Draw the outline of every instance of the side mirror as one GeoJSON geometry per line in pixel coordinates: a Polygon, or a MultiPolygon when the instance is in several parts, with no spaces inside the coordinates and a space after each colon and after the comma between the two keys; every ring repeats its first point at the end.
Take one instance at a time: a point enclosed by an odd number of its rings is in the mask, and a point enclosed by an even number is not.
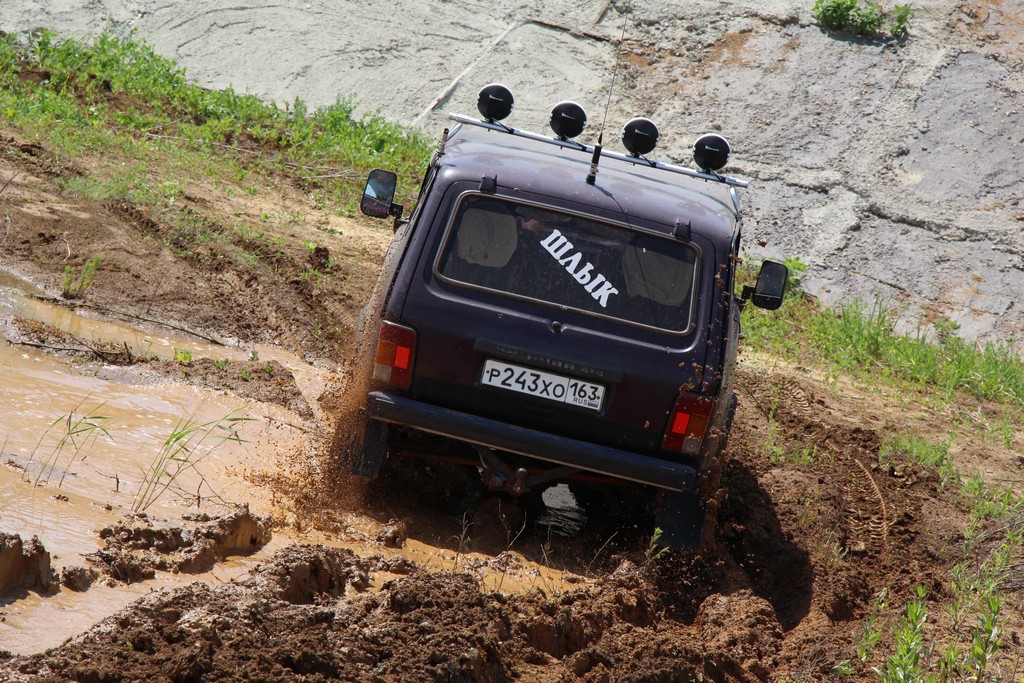
{"type": "Polygon", "coordinates": [[[762,263],[755,287],[744,286],[742,296],[743,300],[750,298],[753,305],[768,310],[776,310],[781,306],[788,278],[788,269],[783,263],[767,260],[762,263]]]}
{"type": "Polygon", "coordinates": [[[374,169],[369,175],[360,204],[360,209],[363,214],[377,218],[385,218],[392,214],[393,201],[397,185],[397,176],[394,172],[378,169],[374,169]]]}

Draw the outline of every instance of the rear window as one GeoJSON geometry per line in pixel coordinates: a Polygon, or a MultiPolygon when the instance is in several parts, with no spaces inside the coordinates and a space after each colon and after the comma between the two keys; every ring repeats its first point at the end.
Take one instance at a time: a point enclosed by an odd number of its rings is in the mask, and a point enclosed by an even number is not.
{"type": "Polygon", "coordinates": [[[436,272],[447,280],[504,294],[674,332],[684,332],[690,328],[697,256],[697,250],[687,244],[593,219],[488,196],[468,195],[462,199],[436,262],[436,272]]]}

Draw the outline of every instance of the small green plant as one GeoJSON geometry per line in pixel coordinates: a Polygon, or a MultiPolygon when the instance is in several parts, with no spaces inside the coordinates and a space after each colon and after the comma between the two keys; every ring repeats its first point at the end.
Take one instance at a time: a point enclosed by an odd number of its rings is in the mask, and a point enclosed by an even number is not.
{"type": "Polygon", "coordinates": [[[270,375],[274,374],[274,367],[271,362],[267,362],[261,369],[265,374],[270,375]]]}
{"type": "Polygon", "coordinates": [[[657,561],[670,551],[669,547],[661,543],[663,532],[661,528],[657,526],[654,530],[645,551],[645,555],[643,564],[643,568],[647,569],[651,569],[657,561]]]}
{"type": "Polygon", "coordinates": [[[990,594],[983,603],[981,611],[978,616],[977,625],[971,632],[972,639],[968,654],[970,665],[975,675],[975,680],[979,683],[985,679],[986,669],[1000,643],[1000,635],[1001,631],[999,622],[1001,606],[1000,597],[996,594],[990,594]]]}
{"type": "Polygon", "coordinates": [[[872,610],[865,622],[862,629],[861,636],[856,649],[857,657],[861,662],[866,664],[874,651],[882,635],[881,623],[889,607],[888,602],[889,590],[884,588],[876,594],[872,602],[872,610]]]}
{"type": "Polygon", "coordinates": [[[947,607],[954,630],[959,630],[967,613],[971,610],[980,590],[980,580],[970,570],[967,562],[960,562],[953,566],[951,584],[952,598],[947,607]]]}
{"type": "Polygon", "coordinates": [[[250,361],[254,362],[258,362],[259,358],[259,354],[257,349],[254,347],[250,349],[250,361]]]}
{"type": "Polygon", "coordinates": [[[988,426],[987,433],[996,436],[1001,445],[1007,449],[1012,449],[1014,445],[1014,440],[1016,433],[1016,424],[1011,418],[1004,414],[994,423],[988,426]]]}
{"type": "Polygon", "coordinates": [[[827,28],[869,37],[887,34],[893,37],[901,37],[907,33],[912,12],[909,5],[898,5],[888,11],[880,5],[869,0],[816,0],[812,12],[817,21],[827,28]]]}
{"type": "Polygon", "coordinates": [[[252,374],[247,370],[239,370],[238,377],[240,380],[248,382],[252,379],[252,374]]]}
{"type": "Polygon", "coordinates": [[[850,660],[844,660],[834,665],[832,671],[835,676],[851,676],[855,673],[850,660]]]}
{"type": "Polygon", "coordinates": [[[71,454],[58,482],[57,488],[61,487],[69,470],[78,459],[85,459],[87,447],[102,435],[114,441],[102,423],[110,417],[97,413],[105,403],[101,403],[85,414],[78,414],[85,402],[85,398],[71,412],[53,421],[43,433],[29,457],[29,465],[33,462],[36,456],[48,438],[54,439],[49,451],[41,462],[41,468],[32,485],[38,486],[42,482],[48,483],[56,469],[62,453],[69,450],[71,454]]]}
{"type": "Polygon", "coordinates": [[[921,660],[925,650],[924,627],[928,615],[926,605],[927,589],[922,586],[916,586],[917,599],[907,602],[905,614],[893,629],[894,651],[888,658],[883,668],[875,667],[872,669],[883,683],[906,683],[923,680],[921,660]]]}
{"type": "Polygon", "coordinates": [[[192,361],[192,354],[190,350],[186,349],[180,349],[174,348],[174,359],[176,363],[183,365],[190,365],[192,361]]]}
{"type": "Polygon", "coordinates": [[[220,359],[222,360],[215,361],[214,364],[219,371],[224,372],[227,370],[229,363],[229,359],[220,359]]]}
{"type": "Polygon", "coordinates": [[[910,4],[896,5],[887,13],[887,27],[890,34],[895,37],[900,37],[905,35],[909,29],[909,22],[913,13],[910,4]]]}
{"type": "Polygon", "coordinates": [[[62,296],[66,299],[78,299],[84,296],[88,289],[93,285],[101,258],[101,254],[96,254],[87,260],[79,273],[71,266],[66,266],[62,287],[62,296]]]}
{"type": "Polygon", "coordinates": [[[237,411],[233,411],[227,415],[218,419],[201,423],[197,421],[194,415],[180,419],[143,475],[143,480],[133,502],[132,508],[134,512],[142,512],[152,505],[185,472],[196,467],[200,461],[225,442],[232,441],[240,444],[244,443],[236,429],[237,423],[254,419],[235,415],[237,411]]]}

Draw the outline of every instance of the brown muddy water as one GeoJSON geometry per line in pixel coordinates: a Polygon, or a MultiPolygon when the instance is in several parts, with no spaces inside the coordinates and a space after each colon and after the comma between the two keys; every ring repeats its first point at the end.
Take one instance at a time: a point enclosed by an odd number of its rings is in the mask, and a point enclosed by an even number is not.
{"type": "MultiPolygon", "coordinates": [[[[85,563],[82,556],[103,546],[97,531],[116,522],[136,505],[146,469],[159,455],[163,444],[184,419],[203,424],[231,415],[250,419],[236,424],[243,443],[209,440],[194,452],[201,460],[195,470],[184,471],[145,511],[153,517],[174,519],[191,510],[216,514],[230,503],[246,501],[258,512],[273,514],[275,502],[246,483],[243,475],[255,467],[274,466],[280,453],[300,448],[301,431],[289,427],[297,418],[274,404],[250,403],[226,393],[134,376],[130,369],[74,364],[36,349],[7,343],[0,346],[0,445],[0,531],[27,539],[37,536],[50,554],[54,570],[85,563]]],[[[65,590],[49,597],[31,593],[22,599],[0,603],[0,648],[16,652],[35,652],[53,646],[156,587],[184,580],[169,574],[155,582],[115,587],[96,585],[81,594],[65,590]]],[[[165,336],[119,323],[87,318],[68,309],[34,299],[32,287],[6,275],[0,283],[0,322],[8,331],[14,316],[49,324],[84,340],[125,343],[134,351],[172,359],[176,350],[187,350],[195,357],[243,359],[251,352],[165,336]]],[[[275,359],[293,369],[303,390],[318,391],[326,381],[318,371],[279,351],[260,348],[261,358],[275,359]]],[[[214,572],[187,580],[228,580],[262,557],[264,550],[250,558],[216,566],[214,572]]],[[[285,543],[284,535],[269,546],[276,549],[285,543]]]]}
{"type": "MultiPolygon", "coordinates": [[[[0,329],[7,339],[0,349],[0,532],[18,535],[25,541],[37,536],[50,555],[55,575],[64,567],[89,566],[83,556],[104,547],[98,530],[117,524],[138,505],[147,470],[170,435],[187,419],[203,425],[230,416],[248,418],[235,424],[241,442],[209,440],[196,449],[197,467],[181,472],[172,485],[144,510],[150,518],[172,525],[186,513],[203,512],[214,516],[245,502],[253,512],[275,518],[274,539],[251,555],[228,557],[203,574],[157,572],[156,579],[130,584],[97,581],[81,593],[63,588],[49,595],[29,591],[0,599],[0,649],[26,655],[53,647],[149,592],[198,580],[213,584],[234,580],[290,542],[320,543],[407,560],[433,571],[473,571],[487,587],[500,591],[558,590],[581,580],[576,576],[538,565],[511,551],[492,557],[407,539],[401,548],[384,548],[378,539],[381,523],[354,510],[344,515],[342,533],[326,534],[310,530],[272,489],[252,482],[271,480],[308,451],[310,438],[326,420],[316,400],[336,378],[282,350],[268,347],[235,348],[169,335],[164,331],[91,317],[37,298],[41,292],[10,274],[0,274],[0,329]],[[169,381],[137,369],[74,361],[17,342],[15,318],[44,323],[92,343],[109,342],[128,346],[134,354],[152,354],[169,361],[185,350],[195,359],[245,361],[256,353],[261,361],[276,360],[289,369],[314,412],[310,420],[277,405],[247,400],[222,392],[169,381]]],[[[567,491],[549,501],[549,524],[568,529],[578,522],[567,491]]],[[[391,577],[382,571],[373,578],[372,590],[391,577]]]]}

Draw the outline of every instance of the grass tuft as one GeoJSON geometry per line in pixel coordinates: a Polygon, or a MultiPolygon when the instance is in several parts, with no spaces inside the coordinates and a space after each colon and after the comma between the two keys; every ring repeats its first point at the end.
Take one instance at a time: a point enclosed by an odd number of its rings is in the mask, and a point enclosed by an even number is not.
{"type": "Polygon", "coordinates": [[[77,299],[82,298],[95,281],[96,274],[101,258],[101,254],[95,254],[85,262],[80,272],[75,270],[72,266],[66,266],[62,286],[62,295],[64,299],[77,299]]]}
{"type": "Polygon", "coordinates": [[[87,455],[87,450],[101,435],[113,440],[103,424],[110,417],[97,413],[105,403],[101,403],[87,413],[80,412],[87,399],[83,399],[71,412],[54,420],[43,433],[29,457],[29,466],[47,441],[52,441],[49,450],[42,459],[40,470],[33,483],[34,487],[49,482],[57,469],[63,453],[70,451],[69,458],[61,473],[57,488],[61,488],[70,469],[76,461],[84,460],[87,455]]]}
{"type": "Polygon", "coordinates": [[[169,489],[180,475],[196,466],[200,461],[225,442],[244,443],[235,428],[237,423],[254,419],[238,416],[235,411],[218,419],[200,423],[192,416],[180,419],[149,466],[144,472],[143,481],[131,507],[134,512],[143,512],[169,489]]]}

